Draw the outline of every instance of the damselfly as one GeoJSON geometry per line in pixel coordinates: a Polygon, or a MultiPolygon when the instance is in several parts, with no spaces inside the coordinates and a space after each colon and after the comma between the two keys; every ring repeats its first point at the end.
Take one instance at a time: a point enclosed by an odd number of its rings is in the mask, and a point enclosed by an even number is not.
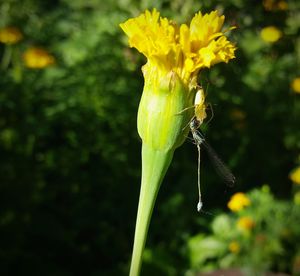
{"type": "Polygon", "coordinates": [[[195,117],[191,120],[190,124],[190,128],[193,138],[198,150],[198,183],[199,201],[197,205],[197,209],[199,213],[200,212],[203,205],[201,196],[200,177],[201,146],[203,146],[206,150],[217,172],[225,181],[229,186],[233,186],[235,181],[235,177],[229,169],[220,158],[214,150],[205,139],[204,135],[203,134],[199,129],[201,122],[195,117]]]}

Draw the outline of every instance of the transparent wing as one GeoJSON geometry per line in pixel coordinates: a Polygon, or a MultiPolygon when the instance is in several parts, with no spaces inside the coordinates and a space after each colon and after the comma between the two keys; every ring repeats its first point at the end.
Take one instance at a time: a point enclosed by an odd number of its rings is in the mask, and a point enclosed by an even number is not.
{"type": "Polygon", "coordinates": [[[203,135],[200,131],[197,131],[197,133],[201,138],[202,142],[201,143],[206,150],[210,159],[213,164],[215,168],[217,173],[223,178],[227,185],[231,187],[234,185],[235,181],[235,177],[228,167],[227,167],[215,151],[205,139],[203,135]]]}

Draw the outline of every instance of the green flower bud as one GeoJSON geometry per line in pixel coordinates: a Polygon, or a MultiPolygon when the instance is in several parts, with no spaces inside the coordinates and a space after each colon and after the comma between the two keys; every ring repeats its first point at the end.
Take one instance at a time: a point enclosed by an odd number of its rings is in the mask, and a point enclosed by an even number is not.
{"type": "Polygon", "coordinates": [[[153,77],[149,78],[145,78],[145,84],[143,93],[139,107],[138,116],[138,131],[143,142],[153,149],[167,152],[169,151],[173,151],[183,143],[188,133],[189,129],[188,124],[194,112],[192,108],[194,93],[190,93],[187,87],[182,82],[175,72],[168,72],[164,77],[160,78],[160,82],[153,81],[153,77]]]}

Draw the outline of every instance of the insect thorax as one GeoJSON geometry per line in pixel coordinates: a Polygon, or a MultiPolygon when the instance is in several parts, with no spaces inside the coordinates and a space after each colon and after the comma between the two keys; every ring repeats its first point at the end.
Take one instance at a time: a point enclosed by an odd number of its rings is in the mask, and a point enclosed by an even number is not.
{"type": "Polygon", "coordinates": [[[200,127],[200,121],[197,120],[196,117],[192,119],[190,123],[190,128],[193,132],[194,131],[200,127]]]}

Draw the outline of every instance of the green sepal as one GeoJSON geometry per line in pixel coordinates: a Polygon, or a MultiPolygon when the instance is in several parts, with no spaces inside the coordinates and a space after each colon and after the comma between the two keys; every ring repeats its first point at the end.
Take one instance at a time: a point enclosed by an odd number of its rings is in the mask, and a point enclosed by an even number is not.
{"type": "Polygon", "coordinates": [[[175,150],[178,147],[184,142],[189,130],[188,124],[195,110],[192,108],[194,95],[178,76],[173,72],[169,72],[158,84],[151,79],[145,77],[145,84],[143,94],[140,102],[138,114],[138,131],[142,141],[154,149],[165,151],[175,150]]]}

